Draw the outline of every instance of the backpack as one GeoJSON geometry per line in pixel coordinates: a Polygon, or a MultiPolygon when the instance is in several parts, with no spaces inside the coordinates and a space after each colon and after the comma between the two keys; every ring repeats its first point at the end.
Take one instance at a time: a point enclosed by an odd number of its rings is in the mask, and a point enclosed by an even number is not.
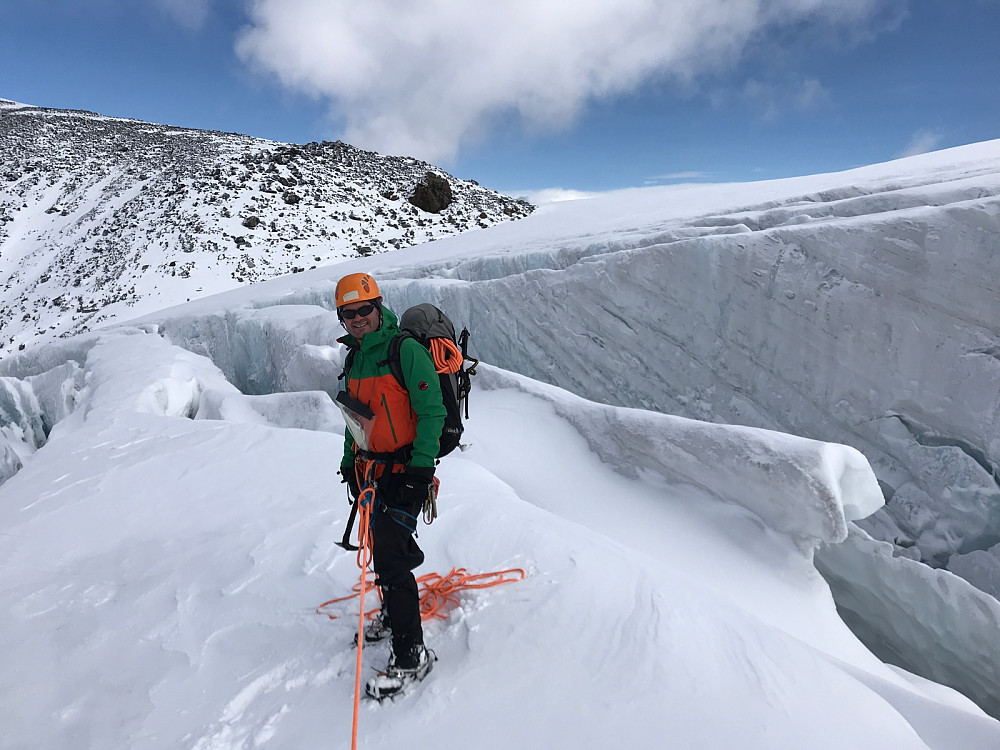
{"type": "Polygon", "coordinates": [[[465,406],[464,418],[468,418],[468,398],[471,391],[471,379],[479,362],[468,355],[469,330],[465,329],[456,337],[454,324],[440,309],[429,303],[423,303],[409,308],[398,318],[402,332],[390,341],[387,362],[391,372],[401,386],[405,387],[401,369],[399,353],[403,340],[412,337],[430,351],[439,376],[446,417],[440,440],[439,458],[445,456],[459,446],[464,429],[462,410],[463,401],[465,406]],[[472,361],[472,366],[466,370],[464,366],[466,360],[472,361]]]}
{"type": "MultiPolygon", "coordinates": [[[[391,373],[401,387],[406,388],[400,361],[400,349],[403,341],[408,338],[414,338],[430,352],[439,376],[446,417],[439,444],[438,458],[445,456],[459,446],[464,429],[462,407],[464,401],[464,418],[468,418],[468,398],[471,391],[471,376],[475,374],[479,361],[468,355],[468,342],[471,335],[465,327],[456,338],[454,324],[440,309],[428,302],[408,308],[399,318],[400,333],[390,340],[386,362],[391,373]],[[465,361],[470,361],[473,365],[466,370],[465,361]]],[[[345,377],[352,365],[354,351],[348,353],[341,378],[345,377]]]]}

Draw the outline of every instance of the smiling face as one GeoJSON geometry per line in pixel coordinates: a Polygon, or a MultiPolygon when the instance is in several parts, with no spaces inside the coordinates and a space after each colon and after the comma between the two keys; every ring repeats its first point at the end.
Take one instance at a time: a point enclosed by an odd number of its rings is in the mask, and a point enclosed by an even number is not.
{"type": "Polygon", "coordinates": [[[339,310],[340,315],[346,330],[360,342],[366,334],[378,330],[381,322],[378,306],[371,301],[363,301],[342,306],[339,310]]]}

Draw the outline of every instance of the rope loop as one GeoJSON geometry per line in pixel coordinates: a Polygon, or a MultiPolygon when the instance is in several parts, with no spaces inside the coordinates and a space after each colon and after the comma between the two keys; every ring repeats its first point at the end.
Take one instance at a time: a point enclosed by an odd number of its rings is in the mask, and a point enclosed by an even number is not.
{"type": "Polygon", "coordinates": [[[462,352],[454,341],[448,338],[438,337],[430,340],[429,347],[436,370],[440,374],[456,373],[461,369],[464,358],[462,352]]]}
{"type": "MultiPolygon", "coordinates": [[[[459,596],[463,591],[485,589],[508,583],[524,580],[526,576],[524,569],[516,568],[486,573],[471,574],[464,568],[453,568],[444,576],[434,572],[416,578],[420,601],[420,615],[422,621],[448,618],[445,610],[459,606],[459,596]]],[[[352,594],[327,601],[316,607],[316,613],[335,621],[341,617],[328,610],[338,604],[358,598],[361,594],[362,586],[369,589],[376,585],[373,579],[360,581],[354,585],[352,594]]],[[[369,620],[373,620],[380,614],[380,606],[365,612],[364,617],[369,620]]],[[[371,571],[366,571],[366,575],[375,576],[371,571]]]]}

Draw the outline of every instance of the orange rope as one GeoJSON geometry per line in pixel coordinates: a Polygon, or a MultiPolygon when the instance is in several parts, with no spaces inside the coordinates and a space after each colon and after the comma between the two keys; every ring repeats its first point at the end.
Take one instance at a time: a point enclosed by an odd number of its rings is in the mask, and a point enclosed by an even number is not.
{"type": "Polygon", "coordinates": [[[355,502],[359,503],[358,522],[359,522],[357,563],[361,570],[360,580],[357,586],[360,599],[358,630],[358,638],[352,732],[352,750],[357,750],[361,678],[362,667],[363,633],[365,621],[364,603],[367,571],[372,555],[371,535],[369,522],[371,509],[375,499],[375,488],[368,480],[371,464],[365,466],[364,472],[367,486],[362,490],[355,502]]]}
{"type": "MultiPolygon", "coordinates": [[[[526,577],[525,570],[518,568],[480,574],[468,574],[465,568],[453,568],[446,577],[432,572],[416,578],[421,599],[419,603],[421,620],[446,619],[447,615],[441,611],[447,604],[458,606],[458,594],[465,590],[483,589],[522,580],[526,577]]],[[[338,619],[337,615],[322,610],[328,606],[360,597],[355,688],[352,734],[352,750],[357,750],[357,739],[360,696],[360,682],[364,636],[364,624],[366,619],[374,619],[380,611],[380,607],[364,613],[364,598],[366,587],[375,583],[367,581],[367,561],[371,559],[368,553],[360,580],[354,587],[354,594],[330,600],[316,607],[317,614],[325,614],[330,620],[338,619]]],[[[359,531],[359,552],[370,548],[367,538],[369,534],[359,531]]],[[[359,510],[359,522],[367,524],[370,510],[367,506],[361,506],[359,510]]]]}
{"type": "Polygon", "coordinates": [[[458,372],[463,363],[464,356],[454,341],[443,337],[430,339],[429,347],[436,369],[439,374],[458,372]]]}
{"type": "MultiPolygon", "coordinates": [[[[339,619],[341,615],[337,615],[324,611],[329,606],[343,602],[352,600],[359,597],[362,585],[360,581],[354,584],[353,589],[354,593],[350,595],[329,600],[321,604],[316,607],[316,614],[324,615],[333,620],[339,619]]],[[[374,587],[374,572],[365,570],[366,576],[371,576],[371,580],[365,579],[365,584],[366,588],[374,587]]],[[[375,618],[380,610],[380,606],[365,613],[365,618],[371,620],[375,618]]],[[[379,594],[381,598],[380,590],[379,594]]]]}
{"type": "Polygon", "coordinates": [[[469,574],[465,568],[453,568],[445,577],[435,573],[429,573],[417,578],[420,595],[420,611],[422,620],[439,619],[446,619],[447,615],[441,612],[448,605],[457,606],[459,602],[458,596],[462,591],[488,588],[525,579],[526,572],[520,568],[479,574],[469,574]]]}
{"type": "MultiPolygon", "coordinates": [[[[494,572],[478,574],[469,574],[465,568],[453,568],[445,577],[435,573],[429,573],[416,578],[420,600],[420,613],[422,622],[432,619],[446,619],[447,615],[441,612],[448,605],[457,606],[459,602],[459,594],[466,590],[484,589],[525,579],[526,575],[524,569],[516,568],[494,572]]],[[[327,616],[331,620],[339,619],[340,616],[324,610],[332,605],[355,599],[362,595],[362,581],[353,586],[354,594],[332,599],[317,606],[316,613],[327,616]]],[[[366,619],[374,620],[380,610],[380,606],[363,614],[366,619]]],[[[373,585],[373,581],[367,581],[364,585],[369,587],[373,585]]]]}

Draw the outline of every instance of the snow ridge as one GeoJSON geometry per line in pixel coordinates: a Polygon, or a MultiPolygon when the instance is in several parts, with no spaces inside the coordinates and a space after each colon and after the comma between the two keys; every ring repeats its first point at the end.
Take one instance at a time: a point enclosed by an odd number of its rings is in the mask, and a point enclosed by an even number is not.
{"type": "Polygon", "coordinates": [[[781,433],[737,426],[713,424],[635,409],[618,408],[592,403],[556,388],[481,364],[477,384],[489,388],[515,388],[541,398],[554,406],[556,414],[572,423],[599,457],[627,477],[656,475],[670,484],[688,484],[708,492],[713,497],[746,507],[771,528],[796,539],[807,549],[823,543],[836,544],[847,539],[848,521],[867,517],[883,506],[883,499],[872,469],[861,453],[846,446],[822,443],[781,433]],[[759,493],[747,492],[753,486],[768,486],[771,491],[759,493]]]}

